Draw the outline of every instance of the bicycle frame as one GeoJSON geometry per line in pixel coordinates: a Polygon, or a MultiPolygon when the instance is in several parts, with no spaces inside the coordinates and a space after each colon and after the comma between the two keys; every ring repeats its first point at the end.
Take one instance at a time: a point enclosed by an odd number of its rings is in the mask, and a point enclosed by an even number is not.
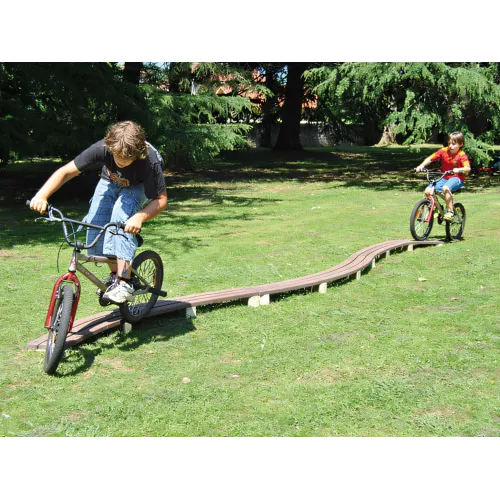
{"type": "Polygon", "coordinates": [[[431,219],[434,215],[434,212],[437,207],[438,214],[442,217],[444,216],[444,211],[443,207],[438,199],[439,196],[444,202],[445,198],[443,194],[436,192],[436,185],[439,180],[445,176],[449,172],[445,172],[441,177],[434,180],[435,181],[430,181],[429,175],[436,172],[431,172],[424,170],[427,174],[428,180],[431,184],[431,190],[430,194],[425,197],[431,202],[431,204],[428,216],[425,222],[429,223],[431,219]]]}
{"type": "MultiPolygon", "coordinates": [[[[116,263],[116,258],[112,257],[96,256],[90,256],[81,253],[81,250],[90,248],[95,245],[98,239],[102,237],[105,231],[112,227],[124,227],[124,223],[110,223],[103,227],[97,226],[79,221],[65,218],[60,211],[51,206],[48,206],[49,216],[46,220],[53,221],[62,222],[63,233],[67,243],[74,248],[68,271],[59,277],[54,285],[45,321],[44,327],[50,329],[52,324],[54,312],[57,300],[61,295],[63,285],[70,284],[74,290],[74,299],[70,318],[68,331],[71,331],[76,314],[81,292],[81,286],[80,281],[76,274],[77,270],[81,273],[102,291],[106,291],[107,286],[82,264],[90,262],[112,264],[116,263]],[[68,235],[65,223],[74,223],[101,230],[93,242],[88,245],[84,245],[77,242],[70,241],[68,235]],[[53,212],[57,213],[60,217],[53,217],[53,212]]],[[[141,281],[150,288],[153,288],[143,277],[139,275],[135,269],[131,268],[140,281],[141,281]]],[[[142,239],[138,234],[139,246],[142,244],[142,239]]],[[[147,293],[143,291],[138,291],[134,294],[147,293]]]]}
{"type": "MultiPolygon", "coordinates": [[[[100,256],[89,256],[85,254],[81,254],[79,250],[75,248],[71,260],[68,271],[57,280],[54,286],[44,326],[46,328],[50,328],[51,326],[56,302],[60,295],[60,291],[64,284],[71,284],[75,291],[75,296],[69,326],[69,331],[71,330],[76,314],[81,291],[81,286],[80,281],[76,274],[77,271],[81,272],[84,276],[102,291],[106,291],[107,286],[88,269],[81,263],[87,263],[91,262],[98,263],[111,264],[116,263],[116,258],[100,256]]],[[[149,283],[131,266],[131,270],[139,280],[150,287],[149,283]]],[[[149,292],[146,290],[139,290],[134,292],[134,296],[149,292]]]]}

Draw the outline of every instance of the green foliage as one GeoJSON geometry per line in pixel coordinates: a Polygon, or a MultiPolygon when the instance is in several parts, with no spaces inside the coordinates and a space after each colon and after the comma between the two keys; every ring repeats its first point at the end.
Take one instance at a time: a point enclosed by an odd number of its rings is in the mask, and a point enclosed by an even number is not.
{"type": "Polygon", "coordinates": [[[241,97],[221,97],[211,93],[202,93],[198,95],[184,94],[174,94],[152,87],[142,87],[146,94],[150,112],[149,119],[151,130],[150,137],[153,137],[161,152],[170,163],[181,155],[187,157],[188,161],[194,164],[205,161],[216,156],[221,150],[231,150],[246,144],[244,133],[250,130],[251,126],[237,123],[226,123],[244,111],[251,109],[251,104],[248,99],[241,97]]]}
{"type": "Polygon", "coordinates": [[[381,132],[384,126],[390,126],[403,144],[428,142],[437,138],[443,139],[452,131],[461,130],[466,138],[466,149],[475,162],[479,163],[488,162],[490,146],[500,139],[500,86],[498,82],[498,67],[495,63],[395,63],[345,63],[338,68],[331,69],[325,68],[312,69],[306,73],[306,78],[318,94],[320,106],[323,110],[325,121],[333,125],[362,125],[372,120],[381,132]]]}
{"type": "Polygon", "coordinates": [[[203,161],[216,155],[222,150],[236,148],[245,144],[244,135],[251,127],[238,123],[241,113],[251,114],[252,107],[249,99],[240,95],[252,87],[248,71],[222,63],[166,63],[162,65],[144,62],[139,86],[124,81],[122,68],[113,63],[1,63],[0,68],[0,162],[37,156],[55,156],[70,158],[104,136],[107,126],[118,120],[133,119],[144,125],[149,138],[172,165],[179,156],[191,162],[203,161]],[[229,89],[228,96],[214,95],[214,89],[223,85],[229,89]]]}
{"type": "Polygon", "coordinates": [[[120,80],[120,75],[115,65],[104,63],[1,63],[0,68],[0,139],[3,149],[3,160],[7,161],[12,153],[21,158],[46,155],[68,157],[72,156],[102,136],[110,122],[117,116],[120,106],[126,106],[125,89],[131,89],[120,80]]]}

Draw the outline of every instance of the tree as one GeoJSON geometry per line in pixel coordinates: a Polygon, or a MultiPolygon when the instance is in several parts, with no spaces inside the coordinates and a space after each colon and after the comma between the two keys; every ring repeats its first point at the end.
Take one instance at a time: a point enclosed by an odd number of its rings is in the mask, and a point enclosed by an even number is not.
{"type": "Polygon", "coordinates": [[[285,95],[285,100],[283,105],[282,120],[277,141],[274,150],[303,150],[300,140],[300,125],[304,95],[304,84],[303,73],[307,68],[309,63],[287,63],[288,68],[285,95]]]}
{"type": "Polygon", "coordinates": [[[102,136],[108,124],[116,118],[117,104],[124,99],[119,70],[113,63],[0,63],[0,153],[3,165],[12,159],[46,155],[71,156],[102,136]]]}
{"type": "Polygon", "coordinates": [[[261,147],[272,148],[272,134],[273,126],[277,123],[281,111],[280,106],[284,99],[284,92],[286,81],[285,63],[275,62],[269,63],[251,63],[251,68],[254,74],[254,80],[258,83],[262,84],[265,88],[265,92],[260,92],[253,98],[253,102],[257,105],[260,111],[255,118],[261,118],[262,128],[262,132],[260,142],[261,147]]]}
{"type": "Polygon", "coordinates": [[[465,134],[467,150],[477,163],[489,161],[488,151],[492,143],[500,137],[500,91],[498,67],[496,63],[344,63],[340,67],[331,69],[325,68],[311,69],[306,75],[306,80],[313,86],[319,97],[319,104],[324,111],[325,119],[335,126],[362,127],[367,144],[383,143],[387,140],[410,144],[445,138],[449,132],[460,130],[465,134]]]}

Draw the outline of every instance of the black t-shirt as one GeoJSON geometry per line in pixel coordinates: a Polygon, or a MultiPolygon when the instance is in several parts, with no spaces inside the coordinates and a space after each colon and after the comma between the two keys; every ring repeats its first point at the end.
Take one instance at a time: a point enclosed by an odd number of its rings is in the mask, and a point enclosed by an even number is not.
{"type": "Polygon", "coordinates": [[[159,153],[152,145],[148,143],[148,157],[144,159],[137,159],[127,167],[121,169],[116,165],[112,153],[106,148],[104,139],[94,144],[78,155],[74,160],[75,165],[80,172],[95,168],[101,167],[101,178],[107,180],[120,187],[125,187],[143,184],[147,199],[156,199],[162,192],[166,191],[166,187],[163,172],[163,159],[159,153]]]}

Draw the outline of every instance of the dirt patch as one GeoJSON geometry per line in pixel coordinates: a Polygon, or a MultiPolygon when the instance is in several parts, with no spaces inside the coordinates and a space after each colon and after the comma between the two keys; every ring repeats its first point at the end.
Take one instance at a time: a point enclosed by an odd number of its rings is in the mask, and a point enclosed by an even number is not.
{"type": "Polygon", "coordinates": [[[14,253],[13,251],[0,249],[0,258],[12,258],[14,257],[14,253]]]}
{"type": "Polygon", "coordinates": [[[106,363],[110,365],[115,370],[117,370],[131,372],[135,371],[134,369],[126,367],[123,364],[123,360],[122,360],[118,358],[116,358],[112,359],[106,360],[106,363]]]}
{"type": "Polygon", "coordinates": [[[82,417],[86,416],[88,414],[84,412],[74,412],[76,413],[72,413],[68,414],[68,418],[72,421],[70,422],[77,422],[82,417]]]}
{"type": "Polygon", "coordinates": [[[221,363],[241,363],[241,359],[234,359],[234,354],[232,353],[225,353],[221,359],[221,363]]]}
{"type": "Polygon", "coordinates": [[[467,413],[457,411],[451,408],[443,407],[445,408],[439,408],[424,410],[415,410],[415,417],[413,421],[428,417],[432,418],[443,419],[451,419],[462,422],[471,420],[471,417],[467,413]]]}

